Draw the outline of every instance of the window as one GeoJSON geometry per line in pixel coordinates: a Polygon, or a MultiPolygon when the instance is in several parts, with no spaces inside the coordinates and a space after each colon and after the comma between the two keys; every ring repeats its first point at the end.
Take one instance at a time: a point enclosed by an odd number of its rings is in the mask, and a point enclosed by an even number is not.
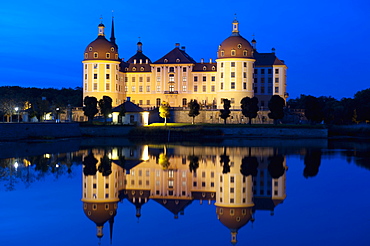
{"type": "Polygon", "coordinates": [[[150,92],[150,86],[146,86],[146,92],[150,92]]]}
{"type": "Polygon", "coordinates": [[[243,72],[243,78],[247,78],[247,73],[245,72],[243,72]]]}
{"type": "Polygon", "coordinates": [[[244,67],[247,67],[247,63],[245,61],[243,64],[244,67]]]}
{"type": "Polygon", "coordinates": [[[221,51],[221,57],[225,56],[224,55],[224,51],[221,51]]]}
{"type": "Polygon", "coordinates": [[[143,92],[143,86],[139,86],[139,92],[143,92]]]}
{"type": "Polygon", "coordinates": [[[187,68],[185,67],[183,67],[183,72],[186,72],[187,70],[187,68]]]}
{"type": "Polygon", "coordinates": [[[279,74],[279,69],[275,69],[275,74],[279,74]]]}
{"type": "Polygon", "coordinates": [[[240,49],[242,48],[242,44],[239,43],[237,46],[239,50],[240,49]]]}
{"type": "Polygon", "coordinates": [[[272,83],[272,77],[269,77],[268,79],[268,83],[272,83]]]}
{"type": "Polygon", "coordinates": [[[136,71],[136,67],[134,67],[133,66],[132,71],[136,71]]]}
{"type": "Polygon", "coordinates": [[[106,83],[106,90],[109,91],[110,89],[110,84],[108,83],[106,83]]]}
{"type": "Polygon", "coordinates": [[[265,69],[261,69],[261,74],[265,74],[265,69]]]}
{"type": "Polygon", "coordinates": [[[96,52],[94,52],[94,58],[98,58],[98,53],[96,52]]]}
{"type": "Polygon", "coordinates": [[[224,66],[223,62],[221,62],[220,67],[223,68],[223,64],[224,66]]]}
{"type": "Polygon", "coordinates": [[[231,67],[235,67],[235,62],[231,62],[231,67]]]}
{"type": "Polygon", "coordinates": [[[272,92],[272,86],[270,84],[268,87],[268,93],[271,94],[272,92]]]}
{"type": "Polygon", "coordinates": [[[169,86],[169,90],[170,92],[174,92],[174,90],[175,88],[173,83],[170,83],[169,86]]]}
{"type": "Polygon", "coordinates": [[[235,72],[231,72],[231,78],[235,78],[235,72]]]}
{"type": "Polygon", "coordinates": [[[93,49],[90,45],[89,50],[89,51],[93,51],[91,50],[93,49]]]}
{"type": "Polygon", "coordinates": [[[161,103],[161,99],[159,98],[157,98],[156,101],[156,106],[159,107],[161,103]]]}
{"type": "Polygon", "coordinates": [[[143,77],[139,77],[139,82],[143,82],[143,77]]]}
{"type": "Polygon", "coordinates": [[[169,77],[169,82],[174,82],[174,74],[170,74],[169,77]]]}
{"type": "Polygon", "coordinates": [[[214,83],[215,79],[215,76],[212,76],[211,78],[211,82],[212,80],[214,83]]]}
{"type": "Polygon", "coordinates": [[[136,88],[135,86],[132,86],[132,92],[135,92],[136,88]]]}
{"type": "Polygon", "coordinates": [[[258,74],[258,69],[254,69],[254,74],[258,74]]]}
{"type": "Polygon", "coordinates": [[[230,183],[234,183],[234,176],[231,176],[230,179],[230,183]]]}
{"type": "Polygon", "coordinates": [[[106,74],[106,79],[110,79],[110,74],[106,74]]]}
{"type": "Polygon", "coordinates": [[[128,87],[129,86],[125,85],[124,90],[126,92],[128,92],[128,87]]]}
{"type": "Polygon", "coordinates": [[[243,84],[243,89],[246,90],[247,88],[247,83],[245,81],[243,84]]]}
{"type": "Polygon", "coordinates": [[[261,78],[261,83],[265,83],[265,78],[261,78]]]}
{"type": "Polygon", "coordinates": [[[235,89],[235,82],[231,82],[230,88],[233,89],[235,89]]]}
{"type": "Polygon", "coordinates": [[[261,88],[261,93],[265,93],[265,87],[263,85],[261,88]]]}
{"type": "Polygon", "coordinates": [[[94,79],[97,79],[97,74],[94,74],[94,79]]]}
{"type": "Polygon", "coordinates": [[[185,98],[182,99],[182,104],[183,106],[187,106],[187,99],[185,98]]]}
{"type": "Polygon", "coordinates": [[[157,86],[156,89],[157,92],[160,92],[161,90],[160,86],[157,86]]]}
{"type": "Polygon", "coordinates": [[[146,81],[149,82],[150,82],[150,77],[146,77],[146,81]]]}
{"type": "MultiPolygon", "coordinates": [[[[143,104],[143,100],[139,100],[139,105],[142,105],[143,104]]],[[[139,176],[141,176],[140,174],[139,176]]],[[[139,182],[140,182],[140,181],[139,180],[139,182]]]]}
{"type": "Polygon", "coordinates": [[[231,50],[231,56],[235,56],[236,52],[235,50],[231,50]]]}
{"type": "Polygon", "coordinates": [[[110,57],[110,53],[106,53],[106,58],[109,59],[110,57]]]}
{"type": "Polygon", "coordinates": [[[268,69],[268,74],[272,74],[272,69],[268,69]]]}
{"type": "Polygon", "coordinates": [[[125,81],[127,84],[128,80],[128,77],[125,77],[124,79],[124,83],[125,81]]]}
{"type": "Polygon", "coordinates": [[[214,66],[212,66],[212,71],[215,71],[216,69],[216,67],[214,66]]]}
{"type": "Polygon", "coordinates": [[[258,93],[258,88],[256,87],[254,87],[254,93],[258,93]]]}
{"type": "Polygon", "coordinates": [[[196,76],[194,76],[194,82],[197,82],[198,81],[198,77],[196,76]]]}
{"type": "Polygon", "coordinates": [[[132,82],[135,82],[136,81],[135,77],[132,77],[132,82]]]}
{"type": "Polygon", "coordinates": [[[95,83],[93,85],[93,90],[97,90],[98,89],[98,85],[99,84],[95,83]]]}
{"type": "Polygon", "coordinates": [[[206,66],[203,66],[203,69],[204,71],[208,69],[207,68],[206,66]]]}
{"type": "Polygon", "coordinates": [[[169,70],[169,72],[174,72],[174,67],[170,67],[169,70]]]}
{"type": "Polygon", "coordinates": [[[206,92],[206,85],[203,85],[202,90],[204,92],[206,92]]]}
{"type": "Polygon", "coordinates": [[[198,86],[196,84],[194,87],[194,92],[197,92],[198,90],[198,86]]]}
{"type": "Polygon", "coordinates": [[[207,81],[206,76],[203,76],[202,79],[203,82],[207,81]]]}
{"type": "Polygon", "coordinates": [[[87,78],[87,74],[85,74],[85,81],[87,78]]]}
{"type": "Polygon", "coordinates": [[[232,188],[234,187],[230,188],[230,193],[234,193],[234,188],[232,188]]]}
{"type": "Polygon", "coordinates": [[[111,47],[111,50],[113,53],[115,49],[113,48],[115,47],[111,47]]]}
{"type": "Polygon", "coordinates": [[[158,78],[157,76],[156,81],[159,82],[161,81],[159,76],[158,78]]]}
{"type": "Polygon", "coordinates": [[[211,88],[211,92],[215,92],[215,85],[212,85],[211,88]]]}
{"type": "Polygon", "coordinates": [[[106,64],[106,69],[110,69],[110,65],[108,64],[106,64]]]}
{"type": "Polygon", "coordinates": [[[220,77],[223,78],[223,73],[222,71],[220,77]]]}
{"type": "MultiPolygon", "coordinates": [[[[150,100],[147,100],[146,103],[148,105],[150,105],[150,100]]],[[[149,176],[148,173],[150,171],[147,171],[147,176],[149,176]]]]}
{"type": "Polygon", "coordinates": [[[187,77],[185,75],[182,80],[184,82],[188,81],[187,80],[187,77]]]}
{"type": "Polygon", "coordinates": [[[157,71],[158,72],[162,71],[161,70],[158,66],[157,71]]]}
{"type": "Polygon", "coordinates": [[[275,87],[275,93],[279,93],[279,87],[275,87]]]}
{"type": "Polygon", "coordinates": [[[224,85],[225,84],[221,83],[220,84],[220,89],[223,90],[224,88],[223,84],[224,85]]]}
{"type": "Polygon", "coordinates": [[[279,78],[275,78],[275,83],[279,83],[279,78]]]}
{"type": "Polygon", "coordinates": [[[187,87],[188,86],[184,85],[182,87],[183,92],[186,92],[187,91],[187,87]]]}

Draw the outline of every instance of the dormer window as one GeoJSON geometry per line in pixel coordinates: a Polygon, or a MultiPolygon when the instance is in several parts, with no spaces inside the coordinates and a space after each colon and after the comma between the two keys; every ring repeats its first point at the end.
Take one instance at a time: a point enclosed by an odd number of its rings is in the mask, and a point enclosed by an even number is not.
{"type": "Polygon", "coordinates": [[[106,58],[109,59],[110,57],[110,53],[106,53],[106,58]]]}
{"type": "Polygon", "coordinates": [[[236,52],[234,49],[232,50],[231,51],[231,56],[235,56],[236,52]]]}
{"type": "Polygon", "coordinates": [[[98,58],[98,53],[96,52],[94,52],[94,58],[98,58]]]}
{"type": "Polygon", "coordinates": [[[239,49],[243,48],[242,47],[242,44],[238,44],[237,47],[239,49]]]}
{"type": "Polygon", "coordinates": [[[128,68],[126,66],[125,71],[128,71],[128,68]]]}
{"type": "Polygon", "coordinates": [[[114,47],[111,47],[111,51],[114,52],[115,51],[114,47]]]}
{"type": "Polygon", "coordinates": [[[176,63],[179,63],[180,61],[180,59],[176,59],[176,63]]]}
{"type": "Polygon", "coordinates": [[[134,67],[133,66],[132,71],[136,71],[136,67],[134,67]]]}
{"type": "Polygon", "coordinates": [[[204,71],[208,69],[207,68],[206,66],[203,66],[203,69],[204,71]]]}
{"type": "Polygon", "coordinates": [[[168,63],[168,59],[164,59],[164,63],[168,63]]]}
{"type": "Polygon", "coordinates": [[[115,59],[118,59],[118,54],[115,54],[115,59]]]}
{"type": "Polygon", "coordinates": [[[144,71],[144,67],[142,67],[141,66],[140,71],[144,71]]]}
{"type": "Polygon", "coordinates": [[[90,45],[89,50],[89,51],[93,51],[91,50],[93,49],[90,45]]]}
{"type": "Polygon", "coordinates": [[[225,56],[224,55],[224,51],[222,49],[221,53],[221,57],[225,56]]]}
{"type": "Polygon", "coordinates": [[[248,55],[247,50],[244,50],[243,52],[243,56],[247,56],[248,55]]]}
{"type": "Polygon", "coordinates": [[[215,66],[212,66],[212,70],[215,71],[215,66]]]}
{"type": "Polygon", "coordinates": [[[85,53],[85,59],[89,58],[88,57],[88,53],[85,53]]]}

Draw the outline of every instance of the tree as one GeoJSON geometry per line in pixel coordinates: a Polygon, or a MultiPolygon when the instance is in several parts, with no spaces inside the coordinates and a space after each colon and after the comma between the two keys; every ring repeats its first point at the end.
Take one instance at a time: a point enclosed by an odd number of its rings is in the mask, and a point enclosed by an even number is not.
{"type": "Polygon", "coordinates": [[[226,121],[229,116],[230,118],[230,115],[231,111],[229,110],[231,106],[231,101],[227,99],[223,99],[223,108],[225,109],[221,110],[220,111],[220,117],[224,120],[224,124],[226,124],[226,121]]]}
{"type": "Polygon", "coordinates": [[[165,126],[167,123],[167,118],[171,117],[170,116],[170,107],[168,102],[163,101],[160,106],[159,111],[159,115],[160,117],[165,119],[165,126]]]}
{"type": "Polygon", "coordinates": [[[354,96],[354,102],[358,121],[370,121],[370,88],[368,89],[362,90],[357,92],[354,96]]]}
{"type": "Polygon", "coordinates": [[[189,110],[189,114],[188,112],[189,117],[192,117],[192,124],[194,124],[194,118],[200,114],[199,109],[200,111],[200,106],[198,102],[196,101],[198,100],[191,100],[188,104],[189,110]]]}
{"type": "Polygon", "coordinates": [[[104,116],[104,121],[106,124],[106,121],[109,116],[112,112],[112,99],[108,96],[103,96],[103,98],[98,101],[100,102],[98,102],[101,114],[104,116]]]}
{"type": "Polygon", "coordinates": [[[252,118],[256,118],[259,110],[258,103],[258,98],[254,97],[253,98],[245,97],[241,100],[241,103],[242,113],[245,117],[249,118],[249,124],[251,124],[252,120],[252,118]]]}
{"type": "Polygon", "coordinates": [[[322,154],[320,149],[308,149],[306,154],[304,158],[304,163],[305,167],[303,172],[303,176],[306,178],[313,177],[317,175],[319,171],[319,167],[321,163],[321,158],[322,154]]]}
{"type": "Polygon", "coordinates": [[[111,158],[110,160],[105,150],[103,157],[101,158],[100,159],[100,165],[98,167],[99,172],[102,173],[102,176],[109,176],[112,172],[111,168],[112,164],[111,158]]]}
{"type": "Polygon", "coordinates": [[[84,104],[85,106],[83,107],[84,115],[88,117],[88,121],[91,122],[93,121],[94,116],[98,113],[97,104],[97,100],[95,97],[91,97],[87,96],[84,99],[84,104]]]}
{"type": "Polygon", "coordinates": [[[317,97],[312,96],[308,95],[310,96],[306,96],[304,100],[305,110],[305,115],[306,117],[311,123],[312,124],[318,123],[322,121],[324,117],[323,109],[324,105],[324,103],[320,103],[320,102],[317,97]]]}
{"type": "Polygon", "coordinates": [[[268,160],[269,164],[268,165],[268,170],[270,174],[270,175],[273,179],[277,179],[282,176],[285,172],[285,168],[283,164],[284,160],[284,156],[280,155],[281,154],[276,154],[276,155],[269,157],[268,160]]]}
{"type": "Polygon", "coordinates": [[[222,173],[225,174],[229,173],[230,171],[230,159],[228,155],[226,155],[226,147],[224,147],[224,151],[222,155],[220,155],[220,163],[223,167],[223,169],[222,173]]]}
{"type": "Polygon", "coordinates": [[[89,175],[95,175],[97,171],[97,169],[96,165],[98,162],[99,161],[95,158],[93,152],[92,154],[92,150],[89,150],[89,154],[83,159],[83,164],[84,166],[83,171],[84,175],[88,176],[89,175]]]}
{"type": "Polygon", "coordinates": [[[193,172],[193,170],[195,174],[197,169],[198,169],[199,165],[199,158],[198,156],[190,155],[189,157],[188,155],[189,164],[189,168],[190,172],[193,172]]]}
{"type": "Polygon", "coordinates": [[[281,97],[277,95],[273,95],[268,103],[268,107],[270,111],[271,112],[267,114],[269,118],[274,120],[274,125],[277,125],[280,119],[281,120],[284,116],[284,114],[285,100],[281,97]]]}

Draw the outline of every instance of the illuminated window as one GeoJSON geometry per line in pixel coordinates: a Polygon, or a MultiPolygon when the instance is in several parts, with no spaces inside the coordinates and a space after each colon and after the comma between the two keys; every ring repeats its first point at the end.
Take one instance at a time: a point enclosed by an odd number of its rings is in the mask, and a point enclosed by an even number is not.
{"type": "Polygon", "coordinates": [[[161,90],[160,86],[157,86],[156,89],[157,92],[160,92],[161,90]]]}
{"type": "Polygon", "coordinates": [[[187,80],[187,77],[185,75],[182,80],[184,82],[188,81],[187,80]]]}
{"type": "Polygon", "coordinates": [[[113,48],[115,47],[111,47],[111,50],[113,53],[115,49],[113,48]]]}
{"type": "Polygon", "coordinates": [[[150,86],[146,86],[146,92],[150,92],[150,86]]]}
{"type": "Polygon", "coordinates": [[[231,67],[235,67],[235,62],[231,62],[231,67]]]}
{"type": "Polygon", "coordinates": [[[231,56],[235,56],[236,52],[235,50],[231,50],[231,56]]]}
{"type": "Polygon", "coordinates": [[[169,82],[174,82],[174,76],[175,75],[171,74],[169,76],[169,82]]]}
{"type": "Polygon", "coordinates": [[[108,83],[106,83],[106,90],[109,91],[110,89],[110,84],[108,83]]]}
{"type": "Polygon", "coordinates": [[[197,92],[198,90],[198,86],[196,84],[194,87],[194,92],[197,92]]]}
{"type": "Polygon", "coordinates": [[[143,77],[139,77],[139,82],[143,82],[143,77]]]}
{"type": "Polygon", "coordinates": [[[203,85],[202,91],[205,92],[206,92],[206,85],[203,85]]]}
{"type": "Polygon", "coordinates": [[[164,63],[167,63],[168,61],[168,59],[164,59],[164,63]]]}
{"type": "Polygon", "coordinates": [[[134,77],[132,77],[132,82],[136,82],[136,78],[134,77]]]}
{"type": "Polygon", "coordinates": [[[150,77],[147,77],[146,81],[149,82],[150,82],[150,77]]]}
{"type": "Polygon", "coordinates": [[[279,87],[275,87],[275,93],[279,93],[279,87]]]}
{"type": "Polygon", "coordinates": [[[188,86],[184,85],[182,87],[183,92],[186,92],[187,91],[187,87],[188,86]]]}
{"type": "Polygon", "coordinates": [[[135,92],[136,88],[135,86],[132,86],[132,90],[130,91],[135,92]]]}
{"type": "Polygon", "coordinates": [[[143,92],[143,86],[139,86],[139,92],[143,92]]]}
{"type": "Polygon", "coordinates": [[[231,78],[235,78],[235,72],[231,72],[231,78]]]}
{"type": "Polygon", "coordinates": [[[211,92],[215,92],[215,85],[212,85],[211,88],[211,92]]]}
{"type": "Polygon", "coordinates": [[[161,81],[159,76],[158,78],[157,76],[156,81],[159,82],[161,81]]]}

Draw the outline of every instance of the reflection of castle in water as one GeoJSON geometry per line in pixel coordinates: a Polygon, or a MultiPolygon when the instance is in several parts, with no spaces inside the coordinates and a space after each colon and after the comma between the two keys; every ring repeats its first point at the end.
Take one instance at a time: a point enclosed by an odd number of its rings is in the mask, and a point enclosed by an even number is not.
{"type": "Polygon", "coordinates": [[[161,146],[155,147],[138,146],[113,148],[108,150],[94,149],[85,154],[84,161],[83,193],[82,198],[84,211],[87,217],[97,224],[97,237],[103,237],[103,225],[109,222],[112,238],[112,228],[117,209],[117,203],[121,200],[126,199],[136,206],[136,216],[140,218],[142,206],[151,199],[160,204],[173,213],[176,219],[185,209],[194,200],[215,204],[217,217],[221,223],[231,230],[231,243],[237,243],[236,235],[239,229],[254,219],[254,211],[259,210],[269,210],[273,213],[275,206],[282,202],[286,196],[285,189],[286,169],[285,158],[272,148],[248,147],[182,147],[168,148],[161,146]]]}

